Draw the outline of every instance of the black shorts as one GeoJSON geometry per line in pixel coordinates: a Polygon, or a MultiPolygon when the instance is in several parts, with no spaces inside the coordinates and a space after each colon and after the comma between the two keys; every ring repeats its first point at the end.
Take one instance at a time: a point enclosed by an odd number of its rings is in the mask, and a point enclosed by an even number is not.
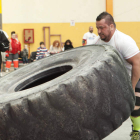
{"type": "Polygon", "coordinates": [[[139,92],[140,94],[140,78],[135,88],[135,92],[139,92]]]}
{"type": "MultiPolygon", "coordinates": [[[[135,88],[135,92],[136,92],[140,93],[140,78],[135,88]]],[[[136,104],[139,105],[140,105],[140,97],[136,97],[136,104]]]]}
{"type": "Polygon", "coordinates": [[[18,56],[19,58],[18,53],[15,54],[9,54],[9,58],[8,56],[7,61],[11,61],[18,60],[18,56]]]}

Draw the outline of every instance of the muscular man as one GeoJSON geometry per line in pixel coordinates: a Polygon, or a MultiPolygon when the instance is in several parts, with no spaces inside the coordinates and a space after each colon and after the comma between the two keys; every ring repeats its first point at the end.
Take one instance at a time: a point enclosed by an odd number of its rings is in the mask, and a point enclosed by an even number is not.
{"type": "Polygon", "coordinates": [[[116,25],[113,18],[109,13],[105,12],[102,12],[96,19],[96,27],[98,31],[98,34],[99,36],[95,38],[94,43],[95,44],[105,44],[113,46],[118,52],[122,58],[124,62],[125,67],[126,67],[128,72],[131,77],[132,85],[134,92],[135,90],[136,100],[136,105],[134,110],[131,115],[131,119],[133,124],[133,130],[130,136],[131,136],[131,140],[140,140],[140,80],[139,82],[140,74],[140,55],[139,50],[134,40],[129,36],[121,32],[116,29],[116,25]]]}
{"type": "Polygon", "coordinates": [[[6,63],[6,72],[9,72],[9,70],[11,66],[12,61],[13,59],[14,67],[15,71],[18,67],[18,54],[20,53],[21,49],[21,44],[20,43],[16,38],[15,32],[13,32],[15,31],[11,32],[10,47],[9,51],[6,52],[8,57],[6,63]]]}
{"type": "Polygon", "coordinates": [[[94,44],[93,43],[93,42],[96,36],[93,32],[93,27],[91,25],[89,28],[89,32],[85,33],[83,37],[83,41],[82,42],[83,46],[86,45],[94,44]]]}

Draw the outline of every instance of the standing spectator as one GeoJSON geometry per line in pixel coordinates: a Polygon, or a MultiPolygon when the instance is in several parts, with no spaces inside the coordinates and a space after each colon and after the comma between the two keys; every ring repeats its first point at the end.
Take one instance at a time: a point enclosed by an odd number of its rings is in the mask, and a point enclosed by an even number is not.
{"type": "Polygon", "coordinates": [[[16,39],[16,36],[14,31],[12,32],[11,32],[10,47],[9,51],[7,51],[7,54],[8,58],[7,56],[6,67],[6,72],[9,72],[9,70],[11,66],[11,65],[13,59],[14,67],[15,70],[18,69],[18,55],[19,57],[18,53],[19,54],[21,50],[21,45],[19,41],[19,40],[16,39]]]}
{"type": "Polygon", "coordinates": [[[64,51],[64,46],[63,49],[60,45],[60,42],[57,40],[56,40],[52,43],[54,44],[50,46],[50,51],[49,49],[50,54],[54,54],[58,53],[62,51],[64,51]]]}
{"type": "MultiPolygon", "coordinates": [[[[4,69],[4,63],[6,60],[5,61],[6,55],[6,53],[5,52],[1,52],[2,63],[1,66],[1,71],[5,70],[4,69]]],[[[9,37],[5,31],[3,31],[7,39],[10,40],[8,39],[9,37]]],[[[1,74],[2,76],[2,73],[1,74]]]]}
{"type": "Polygon", "coordinates": [[[28,64],[28,46],[26,45],[24,45],[24,49],[22,50],[22,54],[23,64],[28,64]]]}
{"type": "Polygon", "coordinates": [[[17,53],[20,54],[21,49],[21,44],[19,40],[18,41],[18,36],[19,35],[15,34],[15,37],[19,45],[19,49],[20,51],[17,53]]]}
{"type": "Polygon", "coordinates": [[[82,42],[83,46],[88,45],[94,44],[93,43],[96,36],[93,32],[93,27],[91,25],[89,28],[89,32],[85,33],[83,37],[83,41],[82,42]]]}
{"type": "Polygon", "coordinates": [[[49,56],[49,53],[47,49],[44,44],[44,42],[40,42],[40,46],[41,47],[37,48],[36,59],[37,60],[41,59],[47,56],[49,56]]]}
{"type": "Polygon", "coordinates": [[[70,40],[66,40],[64,47],[64,50],[72,49],[73,47],[72,42],[70,40]]]}
{"type": "Polygon", "coordinates": [[[1,65],[2,61],[1,52],[5,52],[7,48],[8,50],[9,47],[9,42],[8,38],[7,38],[5,33],[1,30],[0,31],[0,78],[2,76],[1,69],[1,65]]]}

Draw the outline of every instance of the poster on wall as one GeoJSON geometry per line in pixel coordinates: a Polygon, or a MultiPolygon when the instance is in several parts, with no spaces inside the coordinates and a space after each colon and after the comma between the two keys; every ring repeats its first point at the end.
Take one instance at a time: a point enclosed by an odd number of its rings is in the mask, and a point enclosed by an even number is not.
{"type": "Polygon", "coordinates": [[[70,21],[70,26],[75,26],[75,21],[73,20],[70,21]]]}
{"type": "Polygon", "coordinates": [[[34,43],[34,29],[24,29],[24,43],[30,43],[28,44],[33,43],[34,43]]]}

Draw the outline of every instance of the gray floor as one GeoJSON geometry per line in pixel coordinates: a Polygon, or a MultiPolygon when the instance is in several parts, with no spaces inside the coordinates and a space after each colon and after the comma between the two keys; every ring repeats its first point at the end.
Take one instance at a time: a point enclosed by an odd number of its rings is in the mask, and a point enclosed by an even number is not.
{"type": "MultiPolygon", "coordinates": [[[[107,137],[102,140],[130,140],[130,133],[132,130],[131,124],[132,126],[132,124],[130,119],[127,120],[123,123],[121,127],[120,127],[112,133],[107,137]]],[[[7,74],[6,72],[2,72],[3,76],[7,74]]],[[[13,71],[14,70],[12,66],[10,70],[11,71],[13,71]]]]}
{"type": "MultiPolygon", "coordinates": [[[[2,74],[2,76],[4,76],[9,73],[13,71],[14,71],[13,62],[11,65],[10,72],[7,73],[3,71],[2,74]]],[[[19,65],[19,68],[24,66],[21,62],[19,65]]],[[[5,68],[4,67],[4,69],[5,69],[5,68]]]]}
{"type": "Polygon", "coordinates": [[[130,133],[132,130],[131,124],[132,126],[132,124],[130,119],[127,120],[123,123],[121,127],[120,127],[112,133],[107,137],[102,140],[130,140],[131,138],[130,137],[130,133]]]}

